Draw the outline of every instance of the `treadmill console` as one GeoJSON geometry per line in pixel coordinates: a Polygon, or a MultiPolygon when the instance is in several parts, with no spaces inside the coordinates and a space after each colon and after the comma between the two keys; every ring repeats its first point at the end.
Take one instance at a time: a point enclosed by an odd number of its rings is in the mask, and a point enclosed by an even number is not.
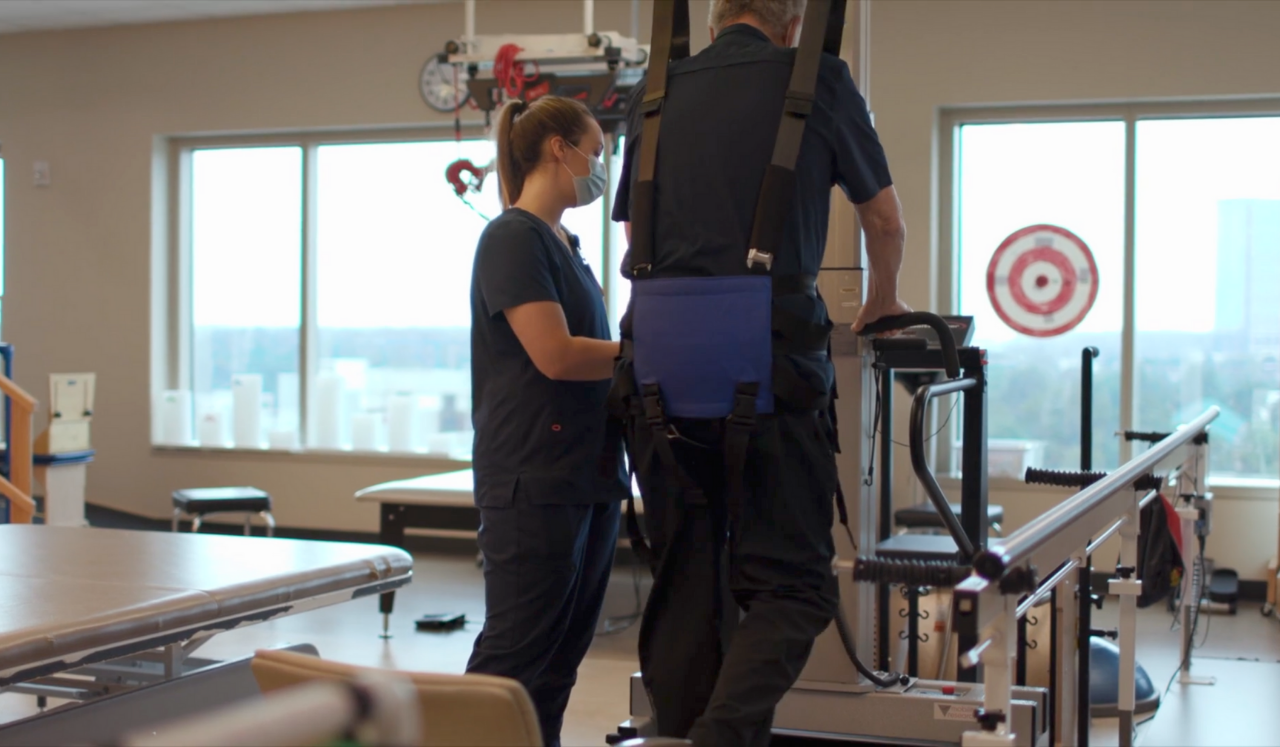
{"type": "MultiPolygon", "coordinates": [[[[943,316],[942,318],[948,325],[957,348],[967,347],[972,339],[974,331],[973,316],[943,316]]],[[[913,347],[920,345],[916,340],[923,340],[928,349],[941,349],[937,334],[932,328],[924,326],[917,326],[902,331],[897,337],[905,341],[910,340],[914,345],[906,343],[913,347]]]]}

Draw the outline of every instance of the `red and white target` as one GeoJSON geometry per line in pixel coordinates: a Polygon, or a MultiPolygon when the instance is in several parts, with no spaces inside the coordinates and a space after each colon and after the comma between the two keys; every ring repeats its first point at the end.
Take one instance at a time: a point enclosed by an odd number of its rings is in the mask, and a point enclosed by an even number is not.
{"type": "Polygon", "coordinates": [[[1090,250],[1078,236],[1063,228],[1045,224],[1026,227],[1008,236],[995,251],[987,269],[987,290],[994,309],[1005,324],[1023,334],[1038,337],[1050,337],[1063,334],[1076,327],[1090,311],[1098,292],[1097,266],[1090,250]]]}

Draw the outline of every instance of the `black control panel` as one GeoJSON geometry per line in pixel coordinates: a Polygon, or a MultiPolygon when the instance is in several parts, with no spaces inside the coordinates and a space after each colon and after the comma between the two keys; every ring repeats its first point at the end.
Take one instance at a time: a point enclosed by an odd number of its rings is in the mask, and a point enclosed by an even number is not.
{"type": "MultiPolygon", "coordinates": [[[[942,318],[947,324],[950,329],[957,348],[967,347],[972,339],[974,332],[974,318],[970,316],[943,316],[942,318]]],[[[936,333],[932,328],[925,326],[916,326],[902,331],[897,337],[909,340],[924,340],[926,348],[937,349],[941,347],[936,333]]],[[[911,347],[918,346],[918,341],[911,347]]]]}

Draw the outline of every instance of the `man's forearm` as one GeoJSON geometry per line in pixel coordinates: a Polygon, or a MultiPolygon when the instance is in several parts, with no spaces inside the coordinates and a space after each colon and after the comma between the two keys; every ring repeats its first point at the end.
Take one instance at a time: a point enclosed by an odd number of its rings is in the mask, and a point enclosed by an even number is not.
{"type": "Polygon", "coordinates": [[[870,232],[865,234],[867,260],[868,264],[867,293],[869,297],[890,300],[896,299],[898,292],[898,279],[903,260],[905,241],[905,228],[900,226],[896,230],[870,232]]]}

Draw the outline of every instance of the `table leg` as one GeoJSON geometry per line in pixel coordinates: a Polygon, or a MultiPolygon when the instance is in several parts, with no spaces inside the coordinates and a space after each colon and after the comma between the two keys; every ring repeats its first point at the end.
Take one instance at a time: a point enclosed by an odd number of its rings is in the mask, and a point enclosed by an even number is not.
{"type": "MultiPolygon", "coordinates": [[[[405,533],[405,507],[397,504],[383,503],[381,509],[379,540],[381,544],[393,546],[403,549],[405,533]]],[[[383,627],[382,638],[389,638],[389,619],[394,609],[395,591],[380,594],[379,609],[383,616],[383,627]]]]}

